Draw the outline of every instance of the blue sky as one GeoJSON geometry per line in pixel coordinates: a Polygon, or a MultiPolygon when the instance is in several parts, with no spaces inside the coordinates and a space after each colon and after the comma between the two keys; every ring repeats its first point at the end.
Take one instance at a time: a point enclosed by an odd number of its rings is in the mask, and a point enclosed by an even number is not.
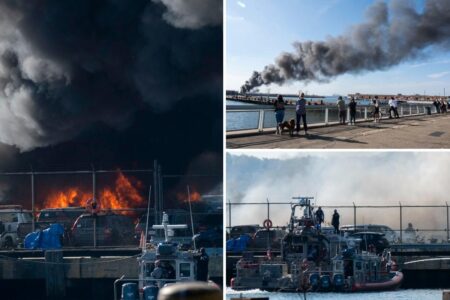
{"type": "MultiPolygon", "coordinates": [[[[261,71],[264,66],[274,62],[275,58],[283,51],[293,51],[292,42],[309,40],[316,41],[323,40],[328,36],[336,36],[344,33],[350,26],[364,22],[366,9],[377,0],[232,0],[228,0],[227,5],[227,40],[226,89],[238,90],[243,83],[248,79],[254,70],[261,71]]],[[[426,55],[418,60],[406,62],[389,70],[372,72],[356,75],[342,75],[325,84],[311,83],[307,86],[299,82],[294,82],[280,86],[276,85],[264,86],[259,90],[266,93],[270,87],[271,93],[296,93],[300,90],[313,94],[327,95],[338,94],[344,95],[355,92],[368,93],[381,93],[426,94],[442,95],[446,87],[446,95],[450,94],[450,52],[429,49],[426,55]]],[[[424,0],[412,0],[419,11],[423,9],[424,0]]]]}

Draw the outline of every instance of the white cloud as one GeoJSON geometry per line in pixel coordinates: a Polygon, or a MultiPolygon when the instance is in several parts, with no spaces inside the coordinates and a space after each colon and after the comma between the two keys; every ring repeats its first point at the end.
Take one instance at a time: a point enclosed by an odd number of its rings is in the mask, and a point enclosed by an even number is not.
{"type": "Polygon", "coordinates": [[[246,8],[246,4],[240,1],[237,1],[237,3],[240,7],[245,8],[246,8]]]}
{"type": "Polygon", "coordinates": [[[434,79],[436,79],[441,78],[449,74],[450,74],[450,72],[448,71],[444,71],[446,72],[435,73],[427,75],[427,77],[434,79]]]}

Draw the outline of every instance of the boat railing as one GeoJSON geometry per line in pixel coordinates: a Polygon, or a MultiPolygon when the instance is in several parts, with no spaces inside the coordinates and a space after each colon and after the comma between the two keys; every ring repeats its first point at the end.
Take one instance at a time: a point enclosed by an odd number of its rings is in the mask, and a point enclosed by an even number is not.
{"type": "MultiPolygon", "coordinates": [[[[229,134],[261,133],[265,131],[271,131],[275,129],[276,123],[274,110],[271,106],[265,105],[227,105],[226,112],[227,124],[226,129],[229,134]]],[[[339,111],[336,105],[310,105],[306,107],[306,118],[309,126],[325,126],[339,124],[339,111]]],[[[400,117],[424,115],[437,113],[436,107],[431,104],[419,103],[402,103],[398,105],[398,112],[400,117]]],[[[356,122],[368,121],[373,119],[373,106],[369,105],[358,105],[356,111],[356,122]]],[[[284,120],[288,121],[292,119],[296,120],[296,113],[295,106],[286,106],[284,120]]],[[[380,107],[381,119],[389,118],[390,113],[388,104],[382,104],[380,107]]],[[[351,113],[347,107],[347,122],[351,113]]]]}

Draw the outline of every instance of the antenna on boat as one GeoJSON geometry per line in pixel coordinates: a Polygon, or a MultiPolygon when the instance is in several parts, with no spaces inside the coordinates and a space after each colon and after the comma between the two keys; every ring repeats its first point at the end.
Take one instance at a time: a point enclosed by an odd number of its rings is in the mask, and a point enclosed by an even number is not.
{"type": "Polygon", "coordinates": [[[149,220],[150,208],[151,194],[152,190],[152,186],[151,184],[149,188],[148,201],[147,213],[146,222],[145,235],[144,242],[142,246],[142,250],[144,251],[146,247],[148,234],[148,226],[149,220]]]}
{"type": "Polygon", "coordinates": [[[189,185],[187,185],[187,189],[188,199],[190,214],[191,226],[193,241],[194,246],[194,250],[198,250],[196,248],[196,242],[194,238],[195,233],[194,230],[193,218],[192,211],[190,195],[190,189],[189,185]]]}
{"type": "Polygon", "coordinates": [[[165,237],[165,241],[166,243],[170,242],[169,229],[186,229],[188,225],[184,224],[172,224],[174,225],[169,224],[169,217],[167,213],[163,212],[162,220],[162,224],[160,225],[153,225],[152,228],[155,229],[163,229],[164,231],[165,237]]]}

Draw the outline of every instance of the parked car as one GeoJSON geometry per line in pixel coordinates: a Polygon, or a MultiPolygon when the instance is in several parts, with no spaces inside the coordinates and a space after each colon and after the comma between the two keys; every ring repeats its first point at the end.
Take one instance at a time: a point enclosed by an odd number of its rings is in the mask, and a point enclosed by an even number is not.
{"type": "Polygon", "coordinates": [[[231,227],[229,235],[229,238],[237,238],[242,235],[245,234],[251,236],[249,237],[253,237],[256,232],[260,229],[260,226],[256,224],[254,225],[240,225],[231,227]]]}
{"type": "Polygon", "coordinates": [[[278,229],[269,229],[271,230],[264,229],[260,229],[255,233],[253,237],[248,244],[248,250],[255,251],[265,251],[270,247],[271,250],[280,250],[281,246],[281,242],[283,238],[286,234],[286,231],[278,229]]]}
{"type": "Polygon", "coordinates": [[[398,242],[399,238],[396,232],[389,227],[385,225],[369,224],[362,224],[360,225],[356,225],[356,227],[353,225],[344,225],[340,227],[340,230],[345,233],[346,231],[349,235],[350,234],[358,232],[378,232],[383,233],[385,234],[385,238],[390,242],[388,243],[396,243],[398,242]]]}
{"type": "Polygon", "coordinates": [[[0,248],[13,248],[17,246],[19,242],[17,231],[20,224],[24,223],[28,223],[32,221],[32,214],[30,210],[25,210],[19,205],[0,205],[0,218],[1,226],[3,231],[0,236],[0,248]]]}
{"type": "Polygon", "coordinates": [[[42,209],[38,217],[37,221],[43,223],[57,223],[61,224],[65,228],[70,229],[75,220],[81,215],[87,211],[84,207],[67,207],[65,208],[52,208],[42,209]]]}
{"type": "Polygon", "coordinates": [[[195,243],[196,248],[204,247],[207,248],[215,247],[219,248],[223,247],[223,240],[222,231],[217,229],[208,229],[210,230],[203,231],[199,233],[194,235],[195,236],[191,239],[196,242],[195,243]]]}
{"type": "Polygon", "coordinates": [[[127,216],[115,214],[100,214],[96,216],[89,214],[83,214],[78,217],[72,227],[70,237],[72,245],[77,246],[94,246],[94,219],[96,222],[96,240],[98,246],[112,246],[133,245],[137,245],[137,242],[134,237],[134,227],[133,220],[127,216]]]}
{"type": "Polygon", "coordinates": [[[349,238],[360,239],[359,245],[361,250],[367,251],[370,247],[370,244],[374,246],[377,254],[381,254],[382,253],[384,249],[388,248],[390,245],[388,241],[383,233],[375,232],[358,232],[349,235],[349,238]]]}

